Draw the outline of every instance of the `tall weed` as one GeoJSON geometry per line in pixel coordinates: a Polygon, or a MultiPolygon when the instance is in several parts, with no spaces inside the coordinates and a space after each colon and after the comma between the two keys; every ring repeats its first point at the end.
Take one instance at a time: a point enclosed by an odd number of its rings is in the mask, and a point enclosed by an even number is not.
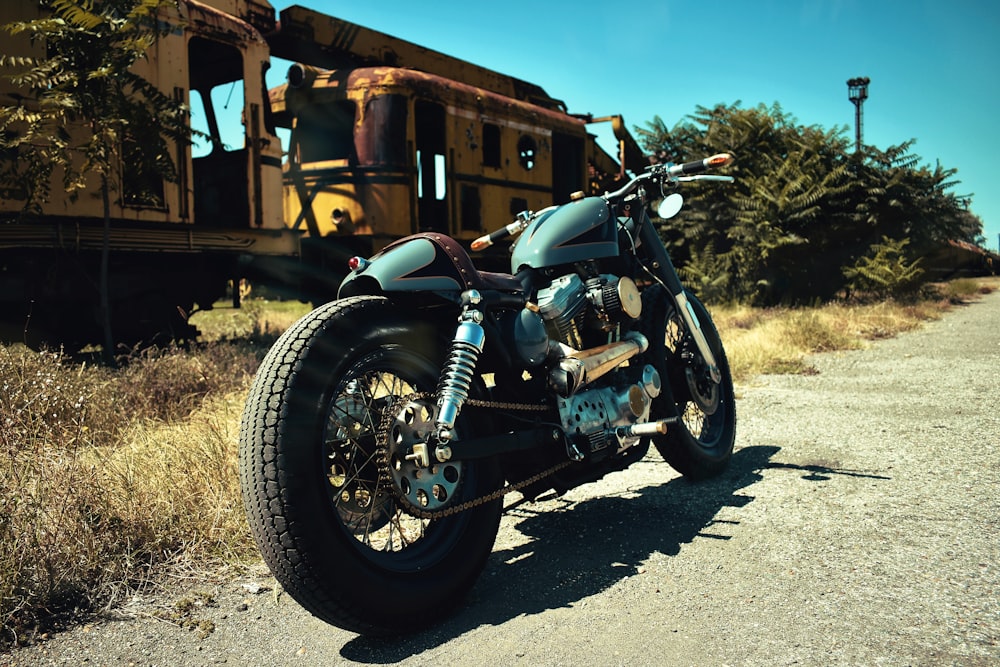
{"type": "Polygon", "coordinates": [[[231,559],[248,553],[235,472],[235,445],[241,397],[255,369],[260,352],[237,344],[212,344],[190,352],[176,348],[138,353],[117,371],[75,363],[57,352],[34,352],[22,346],[0,347],[0,602],[0,643],[16,642],[73,614],[117,601],[124,592],[148,579],[154,567],[188,557],[231,559]]]}

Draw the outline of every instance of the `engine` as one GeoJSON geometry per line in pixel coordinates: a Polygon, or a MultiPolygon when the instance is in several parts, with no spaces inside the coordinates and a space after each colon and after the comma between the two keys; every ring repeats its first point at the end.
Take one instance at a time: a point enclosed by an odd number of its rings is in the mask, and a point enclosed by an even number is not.
{"type": "Polygon", "coordinates": [[[629,278],[610,275],[599,275],[585,281],[575,274],[567,274],[552,281],[549,287],[538,290],[537,297],[538,308],[552,339],[576,349],[583,347],[582,329],[588,326],[606,331],[611,330],[620,323],[638,318],[641,313],[641,297],[635,283],[629,278]]]}
{"type": "Polygon", "coordinates": [[[599,275],[585,280],[576,274],[567,274],[556,279],[547,287],[537,292],[537,305],[549,339],[557,344],[549,343],[548,368],[549,385],[555,392],[563,428],[579,451],[595,454],[604,450],[615,452],[632,445],[645,433],[640,426],[649,419],[652,399],[660,394],[660,376],[652,366],[632,365],[609,377],[614,381],[599,383],[595,381],[646,349],[648,343],[642,335],[634,332],[626,335],[622,340],[584,350],[587,330],[597,330],[606,333],[640,317],[642,301],[638,288],[630,278],[611,275],[599,275]]]}

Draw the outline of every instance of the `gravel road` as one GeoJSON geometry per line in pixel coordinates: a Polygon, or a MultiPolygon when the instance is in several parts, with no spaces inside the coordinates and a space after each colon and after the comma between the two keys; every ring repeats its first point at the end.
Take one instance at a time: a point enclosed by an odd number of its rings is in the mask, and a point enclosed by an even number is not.
{"type": "MultiPolygon", "coordinates": [[[[98,621],[0,657],[0,664],[37,665],[390,665],[994,665],[1000,663],[1000,378],[1000,291],[915,331],[859,351],[814,356],[815,375],[762,377],[739,389],[737,450],[730,471],[710,483],[688,484],[652,454],[629,470],[557,498],[509,509],[491,560],[462,611],[435,629],[398,640],[370,640],[320,623],[279,592],[266,572],[236,581],[187,581],[184,587],[135,600],[98,621]],[[190,630],[154,617],[157,611],[175,613],[185,599],[190,630]]],[[[407,604],[419,615],[420,600],[385,600],[386,604],[407,604]]]]}

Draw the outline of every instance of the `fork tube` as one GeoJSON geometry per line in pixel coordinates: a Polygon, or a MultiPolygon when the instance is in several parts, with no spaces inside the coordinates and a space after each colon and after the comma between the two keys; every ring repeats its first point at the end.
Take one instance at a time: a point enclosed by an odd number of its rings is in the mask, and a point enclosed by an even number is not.
{"type": "Polygon", "coordinates": [[[687,298],[681,281],[659,235],[644,211],[640,228],[640,238],[647,252],[653,261],[653,270],[669,291],[710,372],[713,381],[718,384],[721,380],[721,375],[715,358],[702,329],[701,324],[687,298]]]}

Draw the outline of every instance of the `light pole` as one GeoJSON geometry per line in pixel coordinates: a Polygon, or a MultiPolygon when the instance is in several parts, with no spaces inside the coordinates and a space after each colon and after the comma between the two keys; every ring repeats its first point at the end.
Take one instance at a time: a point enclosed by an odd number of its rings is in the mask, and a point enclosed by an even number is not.
{"type": "Polygon", "coordinates": [[[855,119],[856,133],[856,152],[860,152],[862,144],[862,105],[864,101],[868,96],[868,86],[870,82],[870,78],[866,77],[851,78],[847,82],[849,90],[849,98],[856,108],[855,119]]]}

